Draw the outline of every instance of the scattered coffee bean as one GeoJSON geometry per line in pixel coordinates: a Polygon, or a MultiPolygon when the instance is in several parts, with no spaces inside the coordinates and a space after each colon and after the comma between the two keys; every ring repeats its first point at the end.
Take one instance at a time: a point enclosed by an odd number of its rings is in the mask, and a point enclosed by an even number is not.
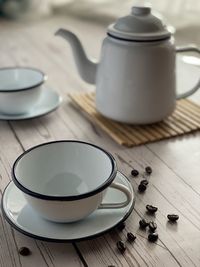
{"type": "Polygon", "coordinates": [[[152,168],[149,166],[148,165],[145,169],[146,173],[150,175],[152,172],[152,168]]]}
{"type": "Polygon", "coordinates": [[[28,249],[30,248],[25,247],[21,247],[19,250],[19,254],[23,256],[27,256],[31,254],[30,250],[28,249]]]}
{"type": "Polygon", "coordinates": [[[149,184],[148,180],[145,179],[141,181],[140,184],[143,184],[147,186],[149,184]]]}
{"type": "Polygon", "coordinates": [[[129,232],[127,234],[127,240],[130,242],[134,242],[136,238],[136,237],[133,233],[129,232]]]}
{"type": "Polygon", "coordinates": [[[119,231],[123,231],[124,230],[126,226],[125,222],[122,222],[122,224],[121,222],[117,228],[119,231]]]}
{"type": "Polygon", "coordinates": [[[153,214],[158,210],[158,208],[154,206],[150,205],[146,205],[146,210],[147,208],[148,213],[153,214]]]}
{"type": "Polygon", "coordinates": [[[149,221],[149,230],[153,232],[155,232],[155,231],[157,228],[157,224],[155,222],[151,221],[150,223],[149,221]]]}
{"type": "Polygon", "coordinates": [[[117,242],[117,246],[118,250],[122,253],[124,253],[126,249],[126,247],[125,243],[121,240],[117,242]]]}
{"type": "Polygon", "coordinates": [[[150,224],[144,219],[142,219],[139,221],[139,225],[141,229],[146,229],[146,227],[150,224]]]}
{"type": "Polygon", "coordinates": [[[139,175],[139,171],[135,169],[134,168],[131,172],[131,175],[135,177],[139,175]]]}
{"type": "Polygon", "coordinates": [[[140,183],[138,187],[138,191],[141,192],[147,191],[146,190],[147,186],[145,184],[141,183],[140,183]]]}
{"type": "Polygon", "coordinates": [[[175,214],[168,214],[167,216],[168,220],[172,222],[176,222],[179,218],[179,216],[175,214]]]}
{"type": "Polygon", "coordinates": [[[153,242],[157,241],[158,237],[158,234],[154,232],[152,234],[151,232],[148,236],[148,240],[151,242],[153,242]]]}

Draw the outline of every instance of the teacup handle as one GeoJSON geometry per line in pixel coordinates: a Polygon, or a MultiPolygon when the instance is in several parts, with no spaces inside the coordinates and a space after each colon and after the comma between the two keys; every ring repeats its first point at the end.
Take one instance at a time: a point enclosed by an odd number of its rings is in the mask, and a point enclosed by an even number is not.
{"type": "MultiPolygon", "coordinates": [[[[194,45],[187,45],[189,46],[177,47],[176,46],[176,51],[177,53],[186,52],[196,52],[200,54],[200,48],[199,48],[194,45]]],[[[188,97],[189,96],[196,92],[200,87],[200,79],[199,79],[196,85],[192,88],[186,92],[181,94],[178,94],[176,97],[177,100],[188,97]]]]}
{"type": "Polygon", "coordinates": [[[132,199],[132,197],[131,193],[127,187],[121,184],[117,183],[113,183],[108,187],[111,187],[121,191],[122,192],[126,195],[126,201],[118,203],[105,203],[99,204],[101,205],[97,208],[100,209],[115,209],[122,208],[128,205],[132,199]]]}

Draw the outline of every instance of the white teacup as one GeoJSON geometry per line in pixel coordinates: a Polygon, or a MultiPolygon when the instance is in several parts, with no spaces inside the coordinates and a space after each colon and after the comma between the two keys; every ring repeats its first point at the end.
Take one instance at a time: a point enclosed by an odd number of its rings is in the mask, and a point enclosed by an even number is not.
{"type": "Polygon", "coordinates": [[[122,208],[129,204],[131,200],[131,194],[126,186],[113,182],[116,176],[117,170],[115,159],[107,152],[103,149],[92,144],[79,141],[62,140],[38,145],[26,151],[18,157],[13,166],[12,173],[14,183],[23,193],[28,202],[37,213],[44,218],[56,222],[71,222],[81,220],[90,214],[98,208],[122,208]],[[126,195],[126,200],[122,203],[102,203],[106,190],[109,186],[121,191],[126,195]]]}
{"type": "Polygon", "coordinates": [[[22,114],[28,112],[34,105],[39,99],[41,93],[41,89],[42,85],[47,78],[47,76],[39,70],[31,68],[17,67],[13,67],[7,68],[0,69],[0,112],[5,114],[14,115],[22,114]]]}

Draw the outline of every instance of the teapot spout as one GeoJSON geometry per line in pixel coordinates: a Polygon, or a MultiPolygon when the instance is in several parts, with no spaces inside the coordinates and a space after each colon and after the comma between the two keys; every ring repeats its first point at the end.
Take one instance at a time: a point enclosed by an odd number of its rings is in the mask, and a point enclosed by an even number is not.
{"type": "Polygon", "coordinates": [[[93,84],[95,83],[97,66],[98,64],[88,59],[88,57],[86,55],[82,45],[80,41],[75,34],[67,30],[63,29],[60,29],[54,34],[60,36],[67,40],[70,44],[72,48],[73,53],[75,58],[75,60],[79,73],[83,80],[87,82],[88,83],[93,84]]]}

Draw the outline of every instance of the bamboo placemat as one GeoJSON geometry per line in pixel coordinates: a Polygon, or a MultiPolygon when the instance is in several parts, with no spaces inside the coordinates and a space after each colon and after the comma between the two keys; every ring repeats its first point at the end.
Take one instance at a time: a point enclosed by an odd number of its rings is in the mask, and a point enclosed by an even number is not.
{"type": "Polygon", "coordinates": [[[177,101],[176,109],[173,114],[163,121],[159,123],[149,125],[139,126],[131,125],[120,123],[114,121],[106,118],[97,112],[95,106],[95,93],[73,93],[68,94],[72,101],[89,119],[101,128],[113,139],[120,145],[124,145],[130,147],[164,139],[168,138],[182,135],[200,129],[200,106],[199,106],[191,101],[185,99],[177,101]]]}

